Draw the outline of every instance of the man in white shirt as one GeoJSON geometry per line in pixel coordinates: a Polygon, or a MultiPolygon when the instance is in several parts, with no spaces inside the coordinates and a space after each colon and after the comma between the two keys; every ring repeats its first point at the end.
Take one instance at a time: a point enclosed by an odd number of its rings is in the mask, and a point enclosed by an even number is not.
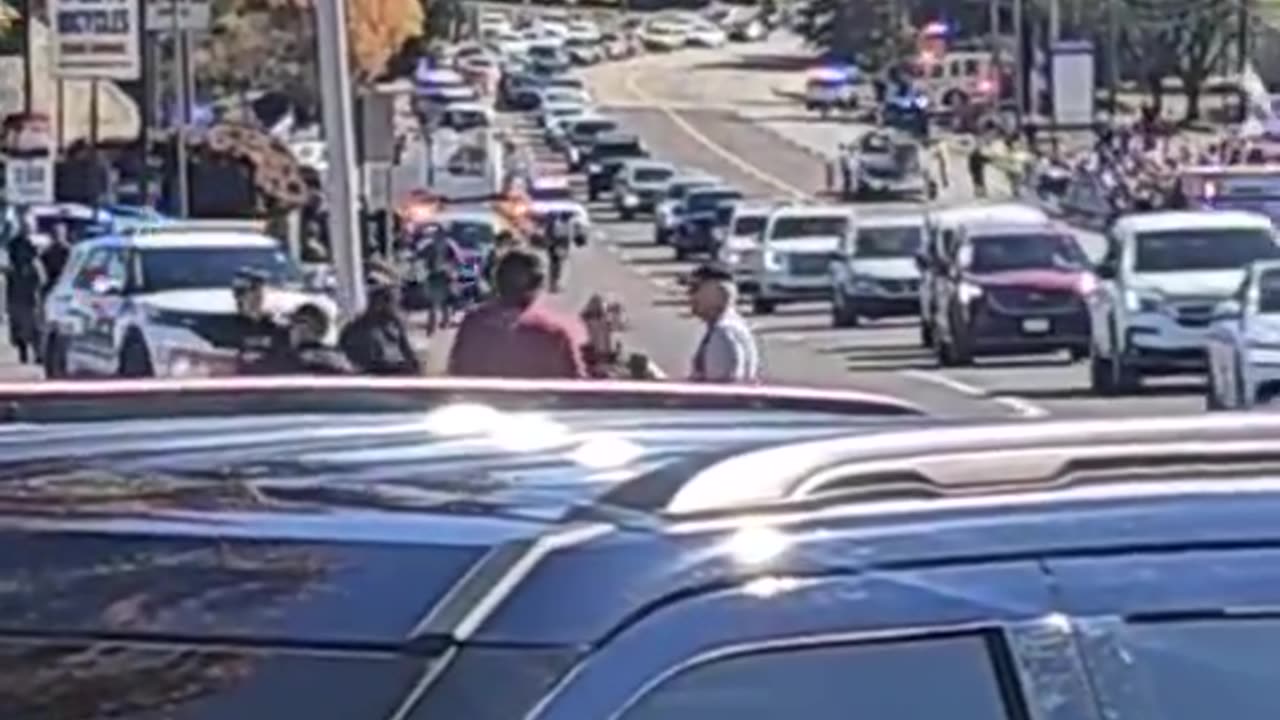
{"type": "Polygon", "coordinates": [[[693,356],[690,379],[699,382],[732,383],[753,383],[759,381],[760,367],[760,356],[751,330],[736,308],[736,289],[732,271],[717,263],[707,263],[696,268],[690,276],[689,293],[691,313],[706,323],[706,330],[693,356]]]}

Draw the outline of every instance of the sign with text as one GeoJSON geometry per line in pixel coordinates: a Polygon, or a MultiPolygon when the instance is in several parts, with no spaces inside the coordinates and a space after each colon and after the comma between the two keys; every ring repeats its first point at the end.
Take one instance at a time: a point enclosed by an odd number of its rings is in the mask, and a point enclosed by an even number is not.
{"type": "Polygon", "coordinates": [[[177,3],[166,0],[149,0],[146,5],[147,17],[146,29],[150,33],[167,33],[173,31],[174,21],[174,9],[178,9],[178,31],[207,31],[211,24],[211,0],[181,0],[177,3]]]}
{"type": "Polygon", "coordinates": [[[63,78],[134,80],[139,79],[141,72],[139,10],[141,0],[52,0],[51,8],[54,75],[63,78]]]}
{"type": "Polygon", "coordinates": [[[40,158],[8,158],[5,162],[5,198],[8,203],[15,205],[35,205],[52,203],[54,199],[54,182],[55,176],[52,157],[47,156],[40,158]]]}

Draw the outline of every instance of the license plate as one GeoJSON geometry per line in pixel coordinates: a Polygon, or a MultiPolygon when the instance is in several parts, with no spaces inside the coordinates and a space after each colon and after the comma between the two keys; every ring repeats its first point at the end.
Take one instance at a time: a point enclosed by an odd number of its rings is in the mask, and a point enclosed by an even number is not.
{"type": "Polygon", "coordinates": [[[1029,334],[1044,334],[1050,332],[1050,321],[1046,318],[1030,318],[1022,320],[1022,331],[1029,334]]]}

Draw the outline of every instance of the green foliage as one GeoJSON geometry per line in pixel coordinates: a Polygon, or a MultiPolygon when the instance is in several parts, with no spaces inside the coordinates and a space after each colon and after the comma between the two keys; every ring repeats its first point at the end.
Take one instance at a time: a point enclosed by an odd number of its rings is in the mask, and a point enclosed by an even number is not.
{"type": "Polygon", "coordinates": [[[872,68],[879,68],[895,61],[910,50],[913,37],[908,19],[909,5],[905,0],[813,0],[801,9],[799,30],[809,43],[836,56],[856,60],[872,68]]]}

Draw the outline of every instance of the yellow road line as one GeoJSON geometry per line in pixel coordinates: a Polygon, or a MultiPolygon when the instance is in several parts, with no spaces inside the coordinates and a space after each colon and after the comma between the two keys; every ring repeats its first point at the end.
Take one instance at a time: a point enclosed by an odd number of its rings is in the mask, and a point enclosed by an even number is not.
{"type": "Polygon", "coordinates": [[[627,90],[639,101],[647,106],[656,108],[665,115],[679,128],[698,143],[749,175],[798,199],[809,198],[810,194],[764,171],[718,144],[691,124],[670,106],[662,102],[642,88],[638,81],[637,73],[629,73],[624,76],[624,84],[627,90]]]}

